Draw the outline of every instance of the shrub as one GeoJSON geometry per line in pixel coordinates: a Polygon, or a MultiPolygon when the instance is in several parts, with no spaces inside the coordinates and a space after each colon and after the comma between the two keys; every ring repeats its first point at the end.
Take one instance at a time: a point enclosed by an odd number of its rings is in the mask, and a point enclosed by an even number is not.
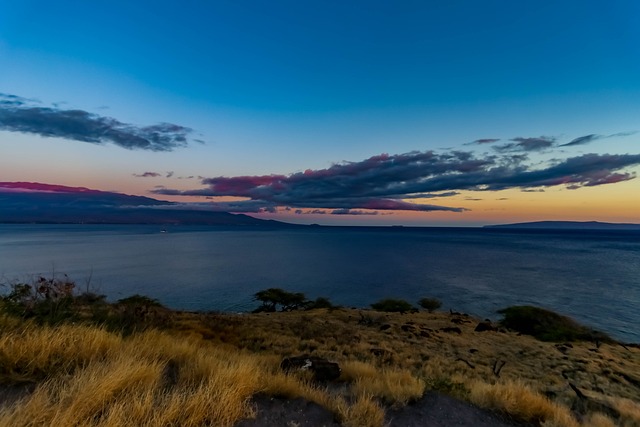
{"type": "Polygon", "coordinates": [[[514,330],[523,334],[530,335],[542,341],[587,341],[614,342],[609,336],[603,333],[581,325],[567,317],[548,310],[537,307],[529,306],[512,306],[498,311],[504,317],[501,321],[502,326],[514,330]]]}
{"type": "Polygon", "coordinates": [[[314,301],[309,301],[306,306],[307,310],[324,308],[331,309],[335,308],[333,304],[329,301],[329,299],[323,297],[319,297],[314,301]]]}
{"type": "Polygon", "coordinates": [[[388,312],[399,312],[404,313],[412,310],[413,306],[405,300],[399,299],[387,298],[370,305],[374,310],[388,312]]]}
{"type": "Polygon", "coordinates": [[[8,294],[1,297],[3,310],[9,314],[23,318],[32,318],[37,322],[43,324],[56,324],[75,317],[76,313],[73,308],[75,284],[64,274],[63,278],[54,278],[48,279],[42,276],[38,277],[34,283],[30,284],[18,283],[10,285],[11,290],[8,294]]]}
{"type": "Polygon", "coordinates": [[[302,293],[294,293],[285,291],[279,288],[271,288],[257,292],[254,296],[254,299],[261,302],[263,304],[254,312],[276,312],[277,306],[281,306],[281,311],[290,311],[304,308],[308,303],[304,294],[302,293]]]}
{"type": "Polygon", "coordinates": [[[113,310],[107,314],[107,316],[103,323],[109,329],[118,331],[126,335],[153,327],[165,327],[168,325],[170,318],[168,311],[158,300],[137,294],[131,296],[117,301],[113,306],[113,310]]]}
{"type": "Polygon", "coordinates": [[[438,299],[432,298],[421,298],[418,303],[421,307],[425,309],[430,313],[436,310],[441,307],[442,303],[438,299]]]}

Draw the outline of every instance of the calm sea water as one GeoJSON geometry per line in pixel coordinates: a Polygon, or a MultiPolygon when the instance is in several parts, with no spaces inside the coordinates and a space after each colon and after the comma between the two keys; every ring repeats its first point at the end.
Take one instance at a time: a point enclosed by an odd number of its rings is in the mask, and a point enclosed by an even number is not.
{"type": "Polygon", "coordinates": [[[640,342],[640,232],[533,232],[475,229],[429,228],[424,229],[308,228],[285,230],[256,230],[203,227],[172,227],[163,232],[159,226],[33,225],[0,225],[0,276],[5,283],[17,280],[29,280],[37,275],[67,274],[80,286],[88,285],[114,300],[136,293],[150,296],[173,308],[200,310],[247,311],[256,307],[251,295],[262,289],[276,287],[305,293],[309,298],[323,296],[340,305],[362,307],[385,297],[398,297],[413,302],[424,296],[435,297],[443,301],[443,308],[466,312],[477,316],[497,319],[496,310],[515,304],[530,304],[553,309],[629,342],[640,342]]]}

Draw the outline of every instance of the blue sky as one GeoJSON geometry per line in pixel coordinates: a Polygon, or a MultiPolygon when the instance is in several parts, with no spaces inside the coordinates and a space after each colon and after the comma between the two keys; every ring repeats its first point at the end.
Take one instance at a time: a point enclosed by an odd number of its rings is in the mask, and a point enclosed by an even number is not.
{"type": "MultiPolygon", "coordinates": [[[[33,107],[85,112],[141,127],[169,123],[188,129],[185,146],[156,151],[102,141],[89,143],[67,135],[45,135],[42,130],[6,125],[0,132],[0,181],[40,181],[146,195],[162,186],[170,199],[197,202],[202,198],[174,195],[212,187],[201,178],[283,175],[325,170],[340,162],[362,162],[385,152],[391,156],[433,150],[441,154],[464,150],[481,159],[506,153],[497,148],[529,138],[546,138],[554,143],[531,150],[513,146],[527,156],[519,166],[538,170],[584,154],[637,155],[640,149],[640,91],[640,3],[634,1],[340,2],[184,1],[180,2],[60,1],[0,2],[0,93],[21,97],[20,111],[33,107]],[[559,147],[586,135],[598,135],[584,144],[559,147]],[[470,144],[481,139],[500,139],[490,144],[470,144]],[[135,178],[145,172],[158,173],[157,177],[135,178]]],[[[536,188],[547,194],[525,204],[522,185],[493,191],[466,186],[446,189],[460,194],[438,197],[436,205],[466,209],[458,212],[406,212],[394,209],[368,210],[382,215],[313,215],[300,203],[281,205],[262,215],[296,222],[446,225],[474,225],[512,219],[592,219],[640,222],[636,163],[626,161],[611,173],[627,174],[625,179],[581,181],[584,191],[574,184],[545,184],[536,188]],[[513,199],[512,207],[494,206],[497,199],[513,199]],[[571,212],[586,204],[587,217],[571,212]],[[479,210],[470,198],[486,201],[479,210]],[[619,195],[615,202],[609,199],[614,186],[619,195]],[[491,216],[492,209],[502,209],[503,214],[491,216]],[[574,204],[557,202],[568,197],[574,204]]],[[[346,209],[347,204],[319,203],[308,209],[346,209]]],[[[248,197],[242,192],[223,196],[248,197]]],[[[415,204],[416,197],[401,199],[415,204]]]]}

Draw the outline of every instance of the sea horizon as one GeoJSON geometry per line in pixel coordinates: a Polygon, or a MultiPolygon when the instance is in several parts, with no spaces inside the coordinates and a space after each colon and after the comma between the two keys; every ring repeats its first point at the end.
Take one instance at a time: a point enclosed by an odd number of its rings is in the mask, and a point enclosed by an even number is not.
{"type": "Polygon", "coordinates": [[[306,227],[274,230],[254,228],[199,226],[117,225],[0,225],[0,275],[5,283],[54,274],[68,274],[81,290],[86,284],[113,300],[139,293],[157,299],[170,308],[195,311],[247,312],[258,306],[252,298],[255,292],[272,286],[303,293],[310,298],[327,297],[335,304],[364,309],[381,298],[394,297],[405,299],[415,305],[420,297],[434,297],[442,300],[444,310],[462,311],[481,318],[498,319],[497,310],[512,305],[534,305],[554,310],[627,342],[640,342],[639,319],[635,309],[640,301],[640,285],[635,278],[640,276],[640,233],[605,230],[552,230],[467,227],[364,227],[338,226],[306,227]]]}

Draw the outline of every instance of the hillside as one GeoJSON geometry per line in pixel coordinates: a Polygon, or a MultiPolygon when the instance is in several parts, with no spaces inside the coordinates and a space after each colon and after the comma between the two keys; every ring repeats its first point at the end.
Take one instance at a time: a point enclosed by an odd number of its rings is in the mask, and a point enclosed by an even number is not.
{"type": "Polygon", "coordinates": [[[146,197],[74,187],[35,183],[9,182],[0,182],[0,223],[61,223],[114,224],[184,224],[203,225],[288,226],[276,221],[266,221],[253,218],[248,215],[209,211],[204,208],[190,209],[176,203],[146,197]]]}

